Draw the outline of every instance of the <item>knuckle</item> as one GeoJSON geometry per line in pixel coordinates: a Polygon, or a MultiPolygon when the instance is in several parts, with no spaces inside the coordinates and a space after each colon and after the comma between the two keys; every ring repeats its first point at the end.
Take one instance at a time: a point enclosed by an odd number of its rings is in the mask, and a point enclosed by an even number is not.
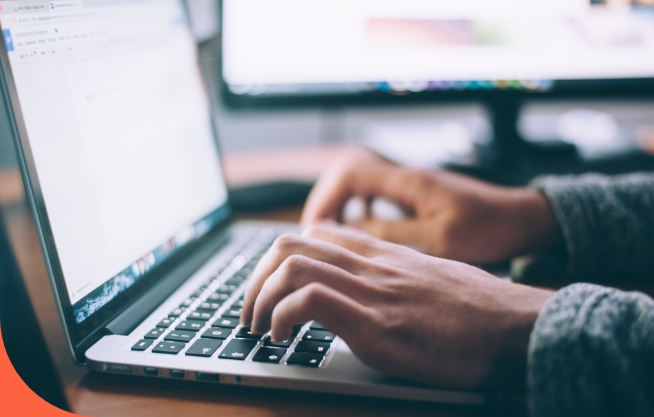
{"type": "Polygon", "coordinates": [[[314,282],[307,285],[304,290],[304,297],[303,301],[305,305],[305,307],[309,308],[316,305],[316,304],[320,303],[324,296],[324,289],[322,285],[314,282]]]}
{"type": "Polygon", "coordinates": [[[298,240],[298,236],[290,233],[287,233],[280,236],[275,240],[274,247],[276,251],[283,254],[289,252],[296,245],[298,240]]]}
{"type": "Polygon", "coordinates": [[[397,335],[401,333],[405,330],[406,324],[400,319],[393,317],[384,317],[383,320],[380,316],[376,321],[375,325],[382,329],[383,333],[386,334],[397,335]]]}
{"type": "Polygon", "coordinates": [[[332,166],[330,174],[331,179],[337,182],[346,180],[356,171],[358,164],[355,159],[350,156],[345,156],[332,166]]]}
{"type": "Polygon", "coordinates": [[[414,188],[416,192],[422,191],[431,187],[432,183],[432,178],[423,171],[424,170],[415,169],[410,173],[411,177],[410,183],[412,183],[414,188]]]}
{"type": "Polygon", "coordinates": [[[284,276],[291,278],[296,274],[301,272],[306,269],[308,263],[308,259],[301,255],[294,254],[285,259],[282,265],[283,269],[285,273],[284,276]]]}

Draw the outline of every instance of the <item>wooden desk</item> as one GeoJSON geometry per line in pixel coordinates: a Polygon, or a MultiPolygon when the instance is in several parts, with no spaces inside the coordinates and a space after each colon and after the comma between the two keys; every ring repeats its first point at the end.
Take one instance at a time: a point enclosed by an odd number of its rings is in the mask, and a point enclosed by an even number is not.
{"type": "MultiPolygon", "coordinates": [[[[45,334],[74,412],[82,415],[124,417],[133,415],[158,417],[203,416],[312,416],[477,416],[490,414],[489,409],[458,406],[449,406],[388,400],[207,384],[92,373],[85,368],[74,365],[65,344],[31,215],[23,198],[20,177],[15,171],[0,172],[0,203],[3,207],[13,245],[32,300],[37,310],[37,315],[45,334]]],[[[228,156],[225,161],[228,179],[233,184],[242,185],[262,179],[314,179],[322,167],[339,152],[335,147],[322,150],[282,151],[263,154],[228,156]],[[302,161],[298,172],[289,171],[289,161],[302,161]]],[[[264,214],[256,218],[279,220],[298,220],[301,207],[282,211],[264,214]]]]}

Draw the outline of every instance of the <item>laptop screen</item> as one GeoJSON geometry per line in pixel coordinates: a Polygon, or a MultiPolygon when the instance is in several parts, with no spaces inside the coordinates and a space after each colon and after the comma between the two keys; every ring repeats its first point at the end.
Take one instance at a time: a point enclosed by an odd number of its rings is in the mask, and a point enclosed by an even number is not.
{"type": "Polygon", "coordinates": [[[17,98],[24,122],[24,126],[65,283],[77,324],[82,322],[188,243],[197,239],[228,215],[227,192],[213,131],[209,99],[200,72],[195,44],[180,1],[172,0],[130,1],[62,0],[0,2],[0,20],[17,98]]]}

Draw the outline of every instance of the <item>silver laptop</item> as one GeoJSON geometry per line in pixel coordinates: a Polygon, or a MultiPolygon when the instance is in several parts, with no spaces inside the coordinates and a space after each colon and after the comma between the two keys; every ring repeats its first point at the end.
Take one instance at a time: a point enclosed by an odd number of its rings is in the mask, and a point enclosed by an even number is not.
{"type": "Polygon", "coordinates": [[[233,221],[213,124],[210,99],[202,77],[196,47],[181,1],[175,0],[64,0],[56,1],[0,1],[2,87],[12,123],[22,171],[65,335],[74,360],[96,371],[155,378],[167,378],[228,384],[482,405],[488,399],[485,393],[442,390],[405,381],[372,369],[358,361],[345,343],[315,321],[297,326],[291,339],[274,344],[268,336],[256,336],[238,324],[245,284],[253,268],[279,234],[296,231],[296,225],[233,221]]]}

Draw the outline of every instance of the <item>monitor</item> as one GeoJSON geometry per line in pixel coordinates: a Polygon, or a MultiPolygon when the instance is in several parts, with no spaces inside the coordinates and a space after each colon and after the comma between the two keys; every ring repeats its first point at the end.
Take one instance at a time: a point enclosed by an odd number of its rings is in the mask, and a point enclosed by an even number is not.
{"type": "Polygon", "coordinates": [[[363,103],[385,103],[481,100],[489,110],[497,143],[511,149],[520,141],[517,125],[521,102],[527,98],[641,95],[654,95],[654,1],[649,0],[252,0],[222,0],[222,70],[223,98],[232,107],[302,105],[339,106],[363,103]]]}
{"type": "Polygon", "coordinates": [[[606,0],[607,5],[590,0],[323,0],[223,0],[223,77],[229,96],[252,100],[268,97],[363,95],[376,92],[398,95],[432,92],[436,93],[505,90],[532,92],[551,92],[571,87],[570,81],[654,79],[654,3],[650,0],[606,0]]]}
{"type": "Polygon", "coordinates": [[[227,189],[221,167],[207,91],[201,72],[195,41],[188,24],[181,0],[65,0],[57,1],[0,1],[0,21],[3,38],[1,53],[6,91],[11,101],[24,170],[37,215],[47,259],[54,269],[51,273],[68,320],[69,331],[88,324],[102,310],[107,317],[139,282],[145,283],[158,268],[228,217],[227,189]]]}

